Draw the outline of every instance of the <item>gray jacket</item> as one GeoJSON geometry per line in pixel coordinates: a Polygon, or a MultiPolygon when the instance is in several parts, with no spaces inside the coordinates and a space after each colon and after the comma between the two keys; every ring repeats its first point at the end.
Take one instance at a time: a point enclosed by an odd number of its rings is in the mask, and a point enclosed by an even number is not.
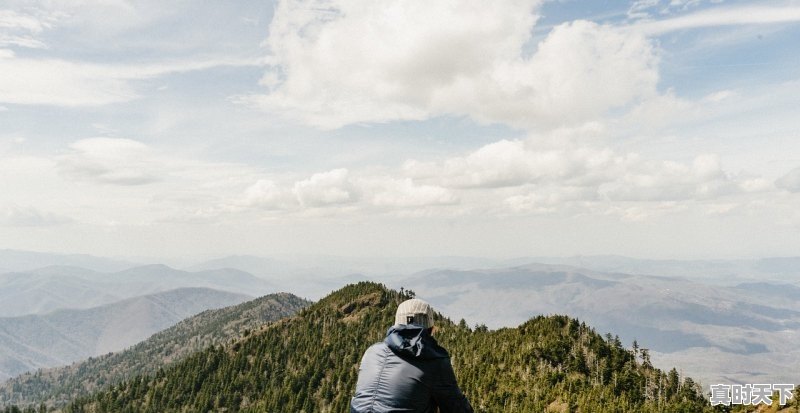
{"type": "Polygon", "coordinates": [[[439,346],[431,334],[431,330],[413,325],[396,325],[389,329],[384,341],[371,346],[364,355],[361,362],[355,395],[351,401],[350,413],[380,413],[399,412],[434,413],[438,407],[440,413],[472,413],[473,409],[458,387],[447,350],[439,346]]]}

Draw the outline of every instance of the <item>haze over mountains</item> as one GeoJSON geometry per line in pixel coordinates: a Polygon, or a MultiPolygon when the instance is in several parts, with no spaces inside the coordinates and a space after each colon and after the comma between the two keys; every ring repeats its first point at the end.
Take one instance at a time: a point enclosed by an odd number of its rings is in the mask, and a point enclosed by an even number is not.
{"type": "Polygon", "coordinates": [[[163,265],[144,265],[110,273],[103,273],[77,267],[51,266],[33,270],[0,274],[0,316],[9,317],[30,314],[41,314],[63,308],[88,308],[115,302],[127,298],[166,291],[178,288],[192,287],[207,288],[255,296],[275,291],[275,287],[267,281],[242,271],[229,268],[195,272],[180,271],[163,265]]]}
{"type": "Polygon", "coordinates": [[[605,256],[578,256],[561,258],[549,257],[540,257],[520,259],[516,260],[517,265],[530,263],[557,264],[589,269],[597,271],[687,278],[708,281],[716,284],[733,285],[750,280],[800,282],[800,257],[773,257],[756,259],[726,260],[656,260],[638,259],[620,256],[607,255],[605,256]]]}
{"type": "Polygon", "coordinates": [[[183,268],[188,271],[195,271],[226,268],[234,268],[273,280],[279,280],[288,276],[301,275],[332,278],[356,274],[365,274],[377,278],[401,276],[436,269],[472,270],[477,269],[509,268],[533,264],[563,265],[603,272],[690,278],[729,285],[747,281],[759,280],[799,282],[800,272],[800,257],[774,257],[754,259],[718,260],[690,260],[640,259],[614,255],[575,256],[567,257],[547,257],[537,256],[502,259],[454,256],[432,257],[342,257],[311,255],[307,256],[279,255],[267,257],[248,255],[233,255],[204,261],[183,268]]]}
{"type": "Polygon", "coordinates": [[[229,306],[243,302],[253,297],[204,288],[183,288],[129,299],[94,308],[77,310],[60,310],[43,315],[30,315],[0,319],[0,381],[39,368],[66,365],[78,360],[120,350],[137,343],[155,333],[171,326],[188,317],[208,309],[229,306]]]}
{"type": "MultiPolygon", "coordinates": [[[[449,257],[435,259],[395,258],[382,267],[377,259],[330,259],[338,265],[316,277],[300,275],[302,289],[314,297],[339,285],[367,278],[383,282],[390,286],[410,288],[450,315],[494,327],[514,326],[536,314],[566,314],[586,320],[600,331],[619,334],[629,346],[634,339],[650,344],[654,362],[677,366],[704,382],[751,382],[769,380],[800,381],[800,355],[792,344],[800,339],[797,329],[800,324],[800,258],[786,257],[743,260],[650,260],[613,256],[579,256],[566,258],[540,257],[501,260],[449,257]],[[428,268],[410,276],[399,270],[403,261],[407,270],[428,268]],[[474,303],[490,303],[487,308],[478,309],[474,303]]],[[[213,268],[217,265],[247,269],[259,274],[267,274],[270,268],[291,268],[291,262],[247,256],[233,256],[203,263],[199,268],[213,268]]]]}
{"type": "Polygon", "coordinates": [[[287,255],[271,257],[264,257],[249,255],[233,255],[205,261],[186,267],[187,271],[200,271],[232,268],[248,272],[276,284],[280,290],[289,291],[302,296],[313,298],[320,298],[343,285],[360,281],[396,277],[432,268],[450,268],[465,269],[489,267],[498,265],[498,260],[463,257],[398,257],[392,258],[342,257],[318,255],[287,255]]]}
{"type": "Polygon", "coordinates": [[[161,264],[141,265],[118,269],[130,263],[85,255],[65,255],[3,250],[0,256],[9,259],[0,265],[16,271],[0,274],[0,380],[37,368],[64,365],[87,357],[120,350],[201,311],[236,304],[256,296],[276,291],[273,284],[243,271],[227,268],[193,272],[178,270],[161,264]],[[111,273],[73,266],[56,265],[57,264],[84,264],[97,269],[114,269],[111,273]],[[47,267],[29,269],[38,260],[47,267]]]}
{"type": "MultiPolygon", "coordinates": [[[[491,327],[514,326],[538,314],[565,314],[585,320],[600,331],[619,335],[628,346],[635,338],[650,347],[655,366],[675,366],[706,384],[716,382],[800,381],[800,354],[793,346],[800,338],[800,258],[787,257],[746,260],[643,260],[616,256],[546,257],[503,259],[449,257],[395,258],[347,258],[323,256],[278,256],[266,257],[239,255],[202,261],[180,270],[161,265],[142,265],[106,272],[63,266],[21,270],[24,260],[10,262],[17,272],[0,274],[0,315],[11,316],[47,313],[59,308],[83,308],[117,302],[127,298],[190,286],[255,295],[285,290],[314,300],[348,283],[371,279],[395,288],[411,288],[453,318],[465,318],[470,325],[482,323],[491,327]]],[[[76,256],[98,268],[123,262],[87,256],[76,256]]],[[[68,256],[33,253],[45,265],[64,261],[68,256]]],[[[13,256],[26,257],[26,253],[16,251],[13,256]]]]}
{"type": "Polygon", "coordinates": [[[800,352],[795,345],[800,339],[800,288],[790,284],[756,283],[730,287],[704,283],[683,278],[606,273],[571,267],[536,264],[503,269],[463,271],[445,270],[427,272],[400,282],[406,287],[422,294],[438,308],[476,323],[484,323],[493,328],[512,326],[527,319],[534,314],[567,314],[585,321],[602,332],[618,334],[629,346],[634,339],[648,344],[655,365],[675,365],[704,383],[781,381],[800,382],[800,352]]]}
{"type": "Polygon", "coordinates": [[[53,406],[61,406],[67,401],[100,389],[106,385],[119,382],[141,374],[153,374],[159,369],[213,345],[223,344],[261,328],[266,324],[294,314],[311,303],[288,293],[277,293],[223,308],[208,310],[183,320],[176,324],[123,351],[104,355],[66,366],[25,374],[0,385],[0,406],[10,403],[18,405],[38,405],[41,401],[53,406]]]}
{"type": "Polygon", "coordinates": [[[19,271],[27,271],[49,266],[66,266],[79,267],[100,272],[114,272],[137,266],[135,263],[124,260],[113,259],[100,257],[84,254],[61,254],[27,251],[0,249],[0,273],[19,271]]]}
{"type": "MultiPolygon", "coordinates": [[[[223,347],[213,347],[196,353],[151,376],[132,378],[117,386],[71,402],[64,410],[74,412],[132,411],[141,412],[226,411],[253,412],[347,412],[363,350],[384,337],[386,327],[392,323],[397,305],[410,296],[374,283],[364,282],[340,288],[291,318],[279,321],[223,347]]],[[[688,377],[681,377],[676,370],[664,371],[653,368],[646,355],[625,349],[617,339],[602,337],[584,323],[564,316],[536,317],[516,327],[494,331],[469,328],[436,314],[437,340],[449,350],[460,387],[478,412],[518,411],[525,412],[606,411],[639,413],[674,412],[713,412],[698,386],[688,377]]]]}

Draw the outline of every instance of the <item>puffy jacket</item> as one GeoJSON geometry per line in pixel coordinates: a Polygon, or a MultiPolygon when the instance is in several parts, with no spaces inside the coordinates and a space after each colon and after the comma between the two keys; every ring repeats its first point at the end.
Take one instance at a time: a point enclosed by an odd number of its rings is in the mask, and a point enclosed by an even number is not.
{"type": "Polygon", "coordinates": [[[355,395],[351,401],[350,413],[380,413],[399,412],[434,413],[438,407],[440,413],[472,413],[473,409],[458,387],[447,350],[439,346],[431,334],[431,330],[413,325],[396,325],[389,329],[385,341],[372,345],[365,353],[361,362],[355,395]]]}

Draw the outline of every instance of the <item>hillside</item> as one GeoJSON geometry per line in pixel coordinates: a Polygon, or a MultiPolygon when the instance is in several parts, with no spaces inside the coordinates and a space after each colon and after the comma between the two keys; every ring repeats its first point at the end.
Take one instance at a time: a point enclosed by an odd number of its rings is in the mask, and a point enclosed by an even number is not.
{"type": "MultiPolygon", "coordinates": [[[[250,412],[277,411],[306,412],[345,412],[355,384],[360,357],[369,345],[380,340],[392,321],[396,305],[407,297],[377,284],[365,282],[343,288],[293,317],[276,323],[231,345],[218,346],[196,353],[151,377],[135,378],[89,397],[76,400],[65,409],[69,412],[93,411],[100,412],[123,411],[159,412],[220,410],[250,412]]],[[[584,324],[564,316],[538,316],[517,327],[491,331],[483,327],[470,328],[464,323],[456,324],[438,315],[436,338],[452,353],[454,367],[464,391],[478,411],[538,411],[699,412],[711,410],[690,378],[681,379],[675,370],[665,373],[652,367],[646,351],[635,353],[625,349],[613,336],[602,337],[584,324]]]]}
{"type": "Polygon", "coordinates": [[[66,367],[40,371],[19,376],[0,385],[0,404],[37,405],[43,401],[52,406],[60,406],[70,399],[99,389],[110,383],[116,383],[137,375],[154,373],[160,368],[210,346],[223,343],[260,328],[265,324],[294,314],[299,310],[309,305],[307,301],[285,292],[266,296],[240,304],[219,309],[204,311],[152,336],[146,340],[124,351],[86,360],[66,367]]]}
{"type": "Polygon", "coordinates": [[[174,324],[183,319],[209,309],[218,308],[240,303],[251,298],[245,295],[202,288],[185,288],[133,298],[94,308],[79,310],[61,310],[43,315],[32,315],[9,318],[0,318],[0,380],[39,368],[65,365],[85,358],[123,349],[145,339],[149,336],[174,324]]]}
{"type": "Polygon", "coordinates": [[[129,298],[183,288],[194,287],[207,288],[254,296],[276,291],[273,284],[245,272],[233,269],[221,269],[193,272],[182,271],[163,265],[146,265],[115,272],[98,272],[79,267],[53,266],[22,272],[0,273],[0,317],[12,317],[33,314],[43,314],[60,309],[82,309],[100,306],[129,298]]]}

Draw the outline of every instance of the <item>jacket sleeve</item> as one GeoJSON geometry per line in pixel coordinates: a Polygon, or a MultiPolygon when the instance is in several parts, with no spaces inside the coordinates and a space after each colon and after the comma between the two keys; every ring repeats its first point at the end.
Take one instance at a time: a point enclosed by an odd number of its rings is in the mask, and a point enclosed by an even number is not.
{"type": "Polygon", "coordinates": [[[449,358],[443,358],[440,363],[440,369],[439,380],[436,381],[433,387],[433,395],[441,413],[473,413],[473,409],[468,401],[461,391],[457,383],[455,375],[449,358]]]}

